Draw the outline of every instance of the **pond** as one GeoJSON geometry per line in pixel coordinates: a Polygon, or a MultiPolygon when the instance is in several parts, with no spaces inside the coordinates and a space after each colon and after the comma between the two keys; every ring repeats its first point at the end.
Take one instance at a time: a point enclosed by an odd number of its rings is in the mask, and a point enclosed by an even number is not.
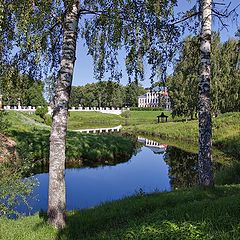
{"type": "MultiPolygon", "coordinates": [[[[156,191],[169,191],[179,186],[190,186],[196,182],[196,154],[187,153],[181,150],[143,138],[138,137],[138,140],[142,145],[129,161],[112,166],[103,166],[92,168],[88,167],[80,168],[69,168],[65,170],[67,210],[87,208],[93,207],[107,201],[115,200],[136,194],[149,193],[156,191]],[[179,158],[184,160],[188,159],[187,163],[179,162],[179,158]]],[[[32,196],[29,200],[30,209],[24,205],[17,206],[18,211],[27,215],[32,214],[41,210],[47,211],[48,189],[48,173],[41,173],[34,176],[39,181],[39,185],[34,190],[32,196]]]]}

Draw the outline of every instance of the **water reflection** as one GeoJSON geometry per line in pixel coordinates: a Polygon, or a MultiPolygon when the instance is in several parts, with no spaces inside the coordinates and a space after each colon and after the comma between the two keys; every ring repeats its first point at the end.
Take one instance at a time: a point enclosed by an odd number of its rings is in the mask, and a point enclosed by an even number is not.
{"type": "MultiPolygon", "coordinates": [[[[65,171],[67,195],[67,210],[86,208],[95,206],[103,202],[119,199],[128,196],[133,195],[140,191],[147,193],[155,191],[170,191],[175,188],[192,186],[197,183],[197,155],[162,143],[144,138],[138,137],[138,141],[142,146],[136,145],[137,147],[129,161],[120,163],[113,166],[99,166],[94,168],[88,167],[83,168],[71,167],[65,171]]],[[[34,176],[39,180],[40,185],[34,189],[33,195],[37,196],[38,201],[29,198],[29,202],[32,207],[30,211],[23,205],[18,208],[19,212],[32,214],[40,210],[47,211],[48,177],[48,173],[42,173],[34,176]]]]}
{"type": "Polygon", "coordinates": [[[164,161],[168,164],[169,168],[169,176],[171,184],[174,189],[179,188],[191,187],[192,186],[197,185],[198,179],[197,167],[198,155],[194,153],[190,153],[175,147],[169,146],[168,146],[165,153],[164,157],[164,161]]]}
{"type": "Polygon", "coordinates": [[[171,186],[173,189],[180,188],[184,188],[194,186],[197,184],[198,180],[197,166],[198,156],[197,154],[188,152],[178,148],[152,140],[142,137],[138,137],[138,141],[142,143],[156,154],[164,154],[164,161],[168,164],[169,168],[169,172],[168,173],[170,181],[171,186]]]}
{"type": "MultiPolygon", "coordinates": [[[[74,168],[66,169],[65,173],[66,183],[67,210],[86,208],[95,206],[103,202],[110,201],[133,195],[140,191],[143,192],[148,193],[156,191],[170,191],[171,189],[168,173],[169,169],[163,158],[163,155],[155,154],[152,150],[145,146],[143,146],[138,149],[137,154],[132,156],[128,162],[121,163],[114,166],[104,166],[92,168],[74,168]]],[[[26,207],[22,205],[17,210],[23,213],[32,214],[41,210],[47,211],[48,176],[47,172],[35,175],[41,185],[34,190],[33,195],[37,196],[38,200],[29,199],[30,206],[32,206],[32,210],[29,211],[26,207]]]]}
{"type": "Polygon", "coordinates": [[[140,142],[144,144],[144,145],[150,149],[156,154],[161,154],[165,153],[166,150],[168,145],[166,144],[162,144],[160,143],[146,138],[138,137],[138,142],[140,142]]]}

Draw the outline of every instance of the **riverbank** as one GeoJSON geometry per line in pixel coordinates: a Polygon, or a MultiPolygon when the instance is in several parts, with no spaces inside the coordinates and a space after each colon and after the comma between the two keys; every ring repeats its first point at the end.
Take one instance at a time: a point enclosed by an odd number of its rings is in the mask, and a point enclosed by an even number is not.
{"type": "MultiPolygon", "coordinates": [[[[239,224],[240,185],[218,186],[211,190],[205,190],[193,188],[186,190],[182,189],[167,193],[161,193],[145,194],[141,191],[135,196],[89,209],[72,212],[68,212],[67,228],[59,232],[47,224],[45,215],[41,214],[20,219],[16,221],[4,219],[0,219],[0,239],[87,239],[203,239],[240,239],[239,224]]],[[[8,115],[9,125],[7,132],[16,142],[18,150],[22,150],[21,154],[26,154],[33,157],[45,157],[50,128],[23,114],[19,115],[12,113],[8,115]]],[[[141,134],[146,134],[156,138],[164,138],[169,144],[173,141],[191,143],[197,144],[197,120],[188,122],[173,122],[157,124],[150,124],[125,126],[123,131],[141,134]]],[[[214,140],[214,146],[232,156],[238,156],[239,146],[239,139],[240,113],[228,113],[220,116],[213,121],[214,140]]],[[[67,145],[67,154],[74,157],[85,151],[87,152],[93,146],[101,151],[103,145],[108,150],[113,142],[113,147],[118,143],[119,139],[115,137],[115,142],[105,134],[100,142],[97,135],[87,135],[76,133],[69,131],[67,145]],[[82,143],[78,142],[81,135],[82,143]],[[73,151],[68,153],[69,149],[73,151]]],[[[229,172],[225,171],[218,178],[222,179],[235,175],[239,184],[239,169],[230,164],[229,172]]],[[[122,142],[123,146],[127,148],[128,142],[122,142]]],[[[233,183],[232,179],[227,183],[233,183]]],[[[192,151],[196,151],[195,146],[192,151]]]]}
{"type": "MultiPolygon", "coordinates": [[[[96,166],[100,164],[111,165],[126,161],[130,158],[136,149],[138,144],[136,139],[117,134],[107,135],[84,134],[78,132],[68,131],[67,135],[66,152],[66,159],[68,165],[77,164],[80,166],[86,164],[93,166],[96,166]]],[[[30,115],[17,112],[9,112],[6,117],[9,126],[5,130],[5,134],[16,141],[16,149],[20,158],[34,160],[34,162],[47,162],[49,154],[49,145],[50,127],[40,122],[35,115],[30,115]]]]}
{"type": "MultiPolygon", "coordinates": [[[[198,123],[197,119],[192,121],[176,122],[171,122],[156,124],[143,124],[131,126],[125,126],[123,130],[128,133],[132,133],[140,135],[146,135],[172,141],[176,140],[190,143],[197,146],[198,138],[198,123]]],[[[240,158],[240,112],[235,112],[233,113],[228,113],[220,115],[216,118],[213,118],[213,146],[219,149],[225,153],[230,155],[235,158],[240,158]]]]}
{"type": "Polygon", "coordinates": [[[201,240],[206,239],[214,239],[218,240],[222,239],[236,240],[240,239],[239,223],[240,207],[240,185],[232,185],[230,186],[219,186],[212,190],[204,190],[193,188],[190,190],[180,190],[167,193],[155,193],[147,195],[143,193],[122,200],[104,204],[100,206],[84,210],[72,212],[68,212],[67,222],[67,226],[63,231],[58,231],[54,229],[46,223],[46,216],[41,214],[29,217],[25,217],[16,221],[13,220],[1,219],[0,235],[0,239],[10,240],[31,239],[82,239],[86,240],[99,239],[162,239],[166,240],[171,239],[197,239],[201,240]]]}

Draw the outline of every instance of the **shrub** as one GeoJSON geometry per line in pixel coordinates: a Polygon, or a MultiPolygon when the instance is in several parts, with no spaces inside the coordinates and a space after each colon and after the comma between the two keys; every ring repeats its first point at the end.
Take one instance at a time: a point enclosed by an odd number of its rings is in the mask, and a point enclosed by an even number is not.
{"type": "Polygon", "coordinates": [[[45,106],[43,107],[37,107],[35,114],[39,116],[43,119],[45,120],[45,115],[47,114],[48,110],[49,109],[45,106]]]}
{"type": "Polygon", "coordinates": [[[0,187],[1,185],[0,192],[0,219],[2,218],[16,215],[17,216],[22,215],[16,210],[16,206],[24,203],[28,207],[28,198],[32,192],[33,188],[38,184],[37,180],[33,178],[24,178],[25,170],[29,168],[28,163],[23,163],[23,165],[18,165],[10,160],[6,162],[0,162],[0,187]]]}
{"type": "Polygon", "coordinates": [[[52,119],[51,115],[46,114],[45,117],[44,121],[46,125],[51,126],[52,124],[52,119]]]}
{"type": "Polygon", "coordinates": [[[131,116],[131,112],[129,110],[125,110],[127,111],[122,112],[121,116],[125,118],[130,118],[131,116]]]}
{"type": "Polygon", "coordinates": [[[5,129],[6,131],[6,129],[9,125],[9,123],[6,118],[7,112],[3,110],[0,110],[0,134],[2,131],[3,133],[5,129]]]}

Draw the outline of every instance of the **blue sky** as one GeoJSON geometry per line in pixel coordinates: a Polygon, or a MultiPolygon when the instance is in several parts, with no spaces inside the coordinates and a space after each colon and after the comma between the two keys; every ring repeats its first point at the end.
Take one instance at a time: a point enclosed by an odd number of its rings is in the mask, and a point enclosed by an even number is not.
{"type": "MultiPolygon", "coordinates": [[[[94,78],[93,71],[93,62],[91,56],[87,55],[87,49],[84,45],[84,40],[79,37],[77,48],[77,59],[75,65],[74,75],[73,80],[73,86],[83,85],[98,81],[94,78]]],[[[234,21],[230,18],[224,21],[228,25],[228,29],[221,29],[221,25],[217,19],[214,19],[213,26],[213,30],[220,30],[221,36],[222,41],[226,41],[229,38],[234,36],[237,30],[237,27],[240,27],[240,22],[234,21]]],[[[122,69],[123,77],[120,82],[121,84],[126,85],[128,82],[128,78],[125,70],[123,53],[120,53],[119,58],[120,68],[122,69]]],[[[177,9],[179,11],[184,11],[191,8],[193,4],[186,0],[179,0],[179,5],[177,9]]],[[[149,78],[150,74],[150,68],[146,66],[146,70],[145,79],[141,84],[145,87],[150,87],[150,82],[149,78]]],[[[235,7],[239,4],[239,0],[218,0],[217,2],[225,3],[227,6],[230,1],[231,3],[231,7],[235,7]]],[[[238,7],[237,11],[240,16],[240,7],[238,7]]],[[[196,1],[192,1],[193,3],[196,1]]]]}

